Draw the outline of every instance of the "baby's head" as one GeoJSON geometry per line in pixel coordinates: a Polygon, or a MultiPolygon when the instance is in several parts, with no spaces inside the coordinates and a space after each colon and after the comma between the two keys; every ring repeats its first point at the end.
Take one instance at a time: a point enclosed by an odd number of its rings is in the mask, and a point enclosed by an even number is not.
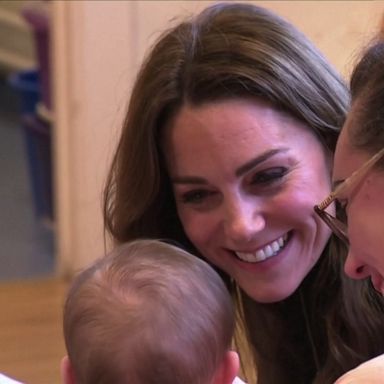
{"type": "Polygon", "coordinates": [[[231,299],[225,286],[218,274],[205,262],[174,246],[155,240],[138,240],[118,247],[108,255],[100,259],[83,271],[75,278],[69,291],[64,310],[64,334],[68,356],[63,362],[64,383],[91,384],[131,383],[138,384],[160,383],[185,384],[231,383],[238,370],[237,354],[229,352],[234,328],[234,314],[231,299]]]}

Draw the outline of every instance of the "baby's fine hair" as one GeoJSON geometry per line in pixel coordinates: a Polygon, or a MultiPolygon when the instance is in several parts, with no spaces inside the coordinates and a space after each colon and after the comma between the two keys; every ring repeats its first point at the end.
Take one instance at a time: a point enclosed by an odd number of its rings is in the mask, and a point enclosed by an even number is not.
{"type": "Polygon", "coordinates": [[[133,384],[168,383],[208,383],[230,347],[234,328],[234,313],[230,296],[221,278],[207,263],[177,247],[157,240],[137,240],[117,247],[111,253],[95,262],[76,276],[69,290],[64,310],[64,335],[67,350],[78,384],[105,384],[129,382],[133,384]]]}

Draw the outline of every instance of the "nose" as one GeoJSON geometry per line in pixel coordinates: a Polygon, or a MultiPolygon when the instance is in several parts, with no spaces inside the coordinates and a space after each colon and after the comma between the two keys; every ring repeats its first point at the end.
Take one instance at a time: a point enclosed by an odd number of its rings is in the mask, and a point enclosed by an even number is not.
{"type": "Polygon", "coordinates": [[[370,276],[369,267],[349,250],[346,261],[344,266],[344,270],[347,275],[348,276],[354,279],[360,280],[370,276]]]}
{"type": "Polygon", "coordinates": [[[226,207],[225,220],[225,224],[224,222],[226,236],[230,239],[237,242],[247,242],[253,239],[256,234],[265,228],[265,218],[261,210],[260,205],[256,201],[242,199],[240,198],[230,204],[226,207]]]}

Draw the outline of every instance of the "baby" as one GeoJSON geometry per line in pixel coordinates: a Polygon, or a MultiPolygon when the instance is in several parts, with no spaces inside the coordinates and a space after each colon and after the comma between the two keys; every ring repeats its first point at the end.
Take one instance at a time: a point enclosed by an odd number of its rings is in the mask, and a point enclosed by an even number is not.
{"type": "Polygon", "coordinates": [[[221,278],[207,263],[172,245],[156,240],[137,240],[118,247],[108,255],[98,260],[76,277],[69,290],[64,310],[64,335],[68,355],[62,360],[62,376],[64,384],[110,384],[114,383],[149,384],[223,384],[242,383],[236,376],[239,368],[238,354],[230,349],[235,321],[231,298],[221,278]]]}

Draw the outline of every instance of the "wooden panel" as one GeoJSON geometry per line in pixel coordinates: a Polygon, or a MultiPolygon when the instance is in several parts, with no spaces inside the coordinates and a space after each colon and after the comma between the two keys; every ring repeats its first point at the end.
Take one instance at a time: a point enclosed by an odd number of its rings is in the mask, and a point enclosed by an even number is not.
{"type": "Polygon", "coordinates": [[[66,284],[59,280],[45,280],[5,283],[0,284],[0,372],[28,384],[60,384],[60,362],[65,353],[61,322],[63,300],[66,289],[66,284]]]}
{"type": "Polygon", "coordinates": [[[124,1],[53,1],[53,73],[55,126],[54,143],[55,152],[56,200],[56,224],[58,263],[58,270],[61,275],[70,274],[104,253],[104,237],[101,204],[106,171],[114,150],[117,133],[120,128],[132,78],[131,61],[137,56],[132,48],[134,11],[136,2],[124,1]]]}

